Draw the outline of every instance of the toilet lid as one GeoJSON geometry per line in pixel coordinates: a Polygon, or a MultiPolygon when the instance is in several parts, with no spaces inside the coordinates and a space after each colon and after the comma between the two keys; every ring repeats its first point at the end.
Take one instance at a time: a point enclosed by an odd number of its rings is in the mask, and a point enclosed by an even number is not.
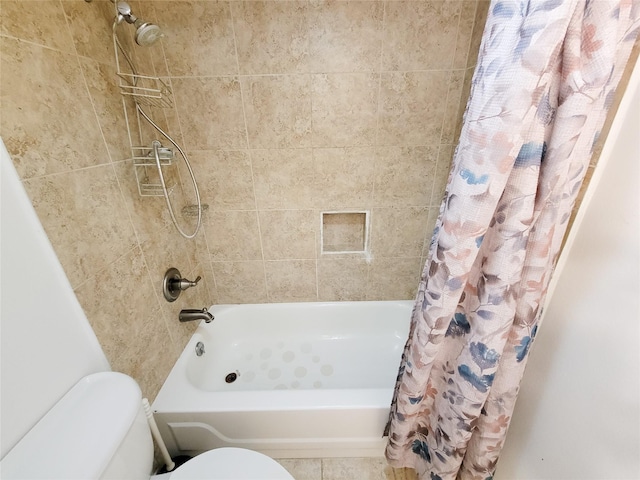
{"type": "Polygon", "coordinates": [[[171,473],[171,480],[263,480],[295,480],[280,464],[266,455],[246,449],[225,447],[211,450],[201,454],[188,461],[171,473]]]}

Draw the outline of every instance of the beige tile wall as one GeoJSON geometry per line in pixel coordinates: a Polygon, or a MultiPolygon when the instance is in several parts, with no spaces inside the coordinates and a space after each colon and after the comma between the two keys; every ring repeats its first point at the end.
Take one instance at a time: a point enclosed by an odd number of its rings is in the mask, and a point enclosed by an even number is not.
{"type": "Polygon", "coordinates": [[[42,223],[73,287],[114,369],[128,373],[139,381],[145,395],[153,398],[191,333],[195,325],[179,325],[176,311],[189,307],[202,307],[211,303],[209,288],[205,285],[188,291],[173,305],[160,298],[162,275],[168,267],[175,266],[191,278],[209,268],[208,258],[198,254],[198,245],[179,237],[170,222],[161,198],[139,198],[134,180],[122,103],[114,79],[115,72],[110,20],[113,6],[110,2],[3,0],[0,4],[0,132],[42,223]]]}
{"type": "MultiPolygon", "coordinates": [[[[151,111],[152,117],[184,146],[196,171],[203,201],[210,206],[196,240],[185,240],[175,232],[161,198],[139,198],[129,157],[126,121],[116,83],[111,31],[113,6],[108,0],[2,0],[0,7],[0,133],[76,293],[114,368],[130,374],[140,382],[146,395],[153,398],[194,327],[177,322],[177,310],[216,303],[390,299],[409,299],[414,295],[444,186],[469,86],[487,3],[483,0],[353,1],[131,1],[135,14],[162,24],[167,38],[151,48],[131,47],[131,27],[123,38],[143,73],[167,77],[174,92],[175,108],[151,111]],[[322,255],[319,241],[322,211],[371,211],[370,255],[322,255]],[[161,298],[161,274],[172,265],[189,277],[204,276],[203,283],[170,305],[161,298]]],[[[168,173],[183,181],[174,194],[177,210],[193,201],[184,168],[168,173]]],[[[191,220],[178,216],[188,230],[191,220]]],[[[154,138],[145,126],[143,138],[154,138]]]]}
{"type": "Polygon", "coordinates": [[[203,200],[211,206],[204,223],[207,254],[211,267],[208,278],[213,302],[251,302],[407,299],[414,296],[446,180],[474,63],[481,29],[473,28],[489,2],[463,1],[315,1],[143,2],[141,7],[165,27],[164,62],[155,72],[169,77],[176,100],[176,120],[201,184],[203,200]],[[322,211],[370,211],[370,254],[322,254],[321,235],[322,211]]]}

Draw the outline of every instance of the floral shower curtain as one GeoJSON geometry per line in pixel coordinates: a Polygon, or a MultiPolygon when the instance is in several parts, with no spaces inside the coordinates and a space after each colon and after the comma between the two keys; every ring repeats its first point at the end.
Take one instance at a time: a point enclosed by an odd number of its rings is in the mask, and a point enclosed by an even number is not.
{"type": "Polygon", "coordinates": [[[410,335],[403,354],[387,429],[389,441],[385,455],[392,466],[416,468],[421,479],[491,479],[503,444],[531,343],[535,336],[545,294],[574,203],[591,158],[592,150],[639,29],[640,0],[565,0],[495,1],[491,3],[461,136],[413,312],[410,335]]]}

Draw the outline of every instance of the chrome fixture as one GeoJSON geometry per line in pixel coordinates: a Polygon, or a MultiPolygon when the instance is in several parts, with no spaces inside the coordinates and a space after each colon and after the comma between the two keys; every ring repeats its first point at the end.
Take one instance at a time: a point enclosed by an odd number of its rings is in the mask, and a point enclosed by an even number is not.
{"type": "Polygon", "coordinates": [[[191,287],[195,287],[201,279],[200,275],[193,281],[182,278],[181,273],[177,269],[172,267],[167,270],[163,279],[163,295],[168,302],[173,302],[178,298],[181,292],[191,287]]]}
{"type": "Polygon", "coordinates": [[[206,310],[208,309],[204,307],[202,310],[194,309],[184,309],[180,311],[179,316],[179,322],[186,322],[198,320],[205,320],[206,323],[209,323],[214,320],[214,316],[206,310]]]}
{"type": "Polygon", "coordinates": [[[197,342],[195,349],[195,350],[197,356],[202,356],[205,352],[205,347],[203,343],[204,342],[197,342]]]}
{"type": "Polygon", "coordinates": [[[119,1],[116,6],[117,10],[116,22],[119,24],[123,21],[127,23],[132,24],[136,27],[135,40],[138,45],[143,46],[150,46],[163,36],[160,27],[152,23],[143,21],[134,15],[129,4],[123,1],[119,1]]]}

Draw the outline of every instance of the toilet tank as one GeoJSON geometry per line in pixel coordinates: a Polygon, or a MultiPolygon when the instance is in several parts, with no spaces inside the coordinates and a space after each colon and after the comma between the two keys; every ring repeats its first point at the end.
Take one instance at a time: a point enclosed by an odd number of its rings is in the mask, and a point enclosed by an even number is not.
{"type": "Polygon", "coordinates": [[[0,463],[0,475],[5,479],[113,479],[126,480],[149,479],[153,460],[153,444],[141,401],[141,390],[133,379],[123,374],[114,372],[101,372],[84,377],[61,398],[58,402],[5,456],[0,463]]]}

